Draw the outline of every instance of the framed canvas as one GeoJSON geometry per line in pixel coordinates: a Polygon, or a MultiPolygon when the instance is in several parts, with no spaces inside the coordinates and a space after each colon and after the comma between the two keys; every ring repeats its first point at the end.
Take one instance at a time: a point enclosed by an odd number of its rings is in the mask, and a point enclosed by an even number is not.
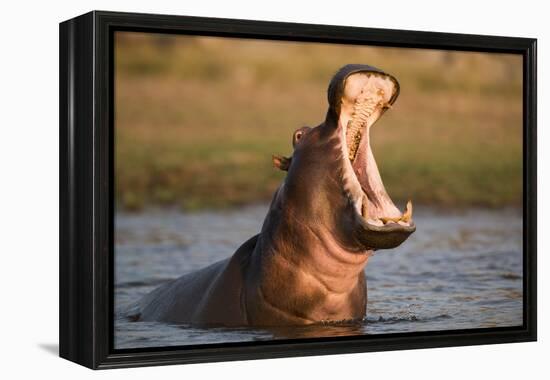
{"type": "Polygon", "coordinates": [[[94,11],[60,23],[60,356],[93,369],[106,368],[532,341],[536,339],[536,39],[191,17],[94,11]]]}

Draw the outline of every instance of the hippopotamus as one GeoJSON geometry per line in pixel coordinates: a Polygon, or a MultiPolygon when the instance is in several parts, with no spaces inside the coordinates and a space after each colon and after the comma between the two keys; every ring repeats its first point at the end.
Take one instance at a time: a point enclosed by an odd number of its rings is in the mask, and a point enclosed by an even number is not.
{"type": "Polygon", "coordinates": [[[367,308],[367,286],[364,269],[375,250],[396,248],[416,230],[412,217],[412,205],[409,201],[403,213],[397,208],[386,192],[370,145],[370,129],[383,113],[393,105],[399,93],[399,82],[391,75],[369,65],[349,64],[336,71],[328,87],[328,108],[324,122],[315,127],[300,127],[292,136],[293,153],[291,157],[273,156],[274,166],[288,173],[274,194],[260,232],[242,244],[231,257],[161,285],[137,303],[134,320],[190,324],[200,326],[286,326],[361,320],[365,317],[367,308]]]}

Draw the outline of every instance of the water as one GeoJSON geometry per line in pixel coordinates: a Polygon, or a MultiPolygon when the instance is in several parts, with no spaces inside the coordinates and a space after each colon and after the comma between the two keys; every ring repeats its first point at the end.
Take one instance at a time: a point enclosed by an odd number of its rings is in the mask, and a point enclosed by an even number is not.
{"type": "Polygon", "coordinates": [[[175,211],[156,210],[138,214],[116,213],[115,266],[115,348],[162,347],[166,346],[326,336],[391,333],[515,326],[522,325],[522,232],[521,213],[517,210],[491,211],[485,210],[447,211],[418,207],[415,216],[417,231],[399,248],[388,251],[380,251],[370,260],[366,269],[368,288],[367,318],[362,323],[287,328],[271,331],[241,328],[221,328],[201,329],[192,326],[145,322],[131,322],[122,316],[124,308],[166,280],[173,279],[231,255],[240,244],[258,232],[268,207],[262,204],[228,212],[207,212],[188,214],[175,211]]]}

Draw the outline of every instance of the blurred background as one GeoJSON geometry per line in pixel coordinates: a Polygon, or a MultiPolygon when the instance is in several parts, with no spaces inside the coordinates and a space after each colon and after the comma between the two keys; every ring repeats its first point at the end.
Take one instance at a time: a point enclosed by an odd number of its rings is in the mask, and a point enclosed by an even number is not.
{"type": "Polygon", "coordinates": [[[365,63],[378,67],[395,76],[401,84],[401,94],[394,106],[376,125],[372,133],[372,146],[387,190],[397,204],[411,198],[418,204],[451,207],[478,206],[493,207],[522,205],[522,57],[514,55],[288,42],[117,32],[115,58],[116,201],[119,208],[126,211],[139,210],[149,206],[175,206],[184,210],[217,209],[268,201],[285,174],[272,167],[271,154],[291,155],[291,133],[302,125],[315,126],[323,121],[327,109],[326,90],[329,81],[337,69],[347,63],[365,63]]]}

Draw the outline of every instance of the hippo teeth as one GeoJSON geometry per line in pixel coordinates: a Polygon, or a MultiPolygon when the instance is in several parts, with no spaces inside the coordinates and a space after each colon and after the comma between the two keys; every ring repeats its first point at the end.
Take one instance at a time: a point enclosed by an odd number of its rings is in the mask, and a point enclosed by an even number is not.
{"type": "Polygon", "coordinates": [[[391,222],[396,223],[403,225],[409,225],[412,219],[413,209],[412,202],[413,201],[409,200],[406,205],[406,207],[405,211],[401,216],[397,217],[380,217],[380,222],[381,220],[383,224],[386,224],[391,222]]]}
{"type": "Polygon", "coordinates": [[[355,101],[352,117],[347,123],[346,132],[346,141],[348,148],[348,152],[350,161],[354,161],[365,129],[368,125],[369,118],[379,109],[383,107],[384,91],[378,88],[373,89],[363,89],[355,101]]]}
{"type": "Polygon", "coordinates": [[[412,202],[413,201],[409,200],[406,205],[405,212],[401,216],[397,217],[382,217],[375,219],[369,218],[368,207],[368,198],[364,195],[361,204],[361,216],[369,223],[374,225],[381,226],[385,225],[389,223],[397,223],[404,226],[408,226],[412,220],[413,210],[412,202]]]}
{"type": "Polygon", "coordinates": [[[363,196],[363,199],[361,209],[361,214],[365,219],[368,218],[368,200],[366,196],[363,196]]]}

